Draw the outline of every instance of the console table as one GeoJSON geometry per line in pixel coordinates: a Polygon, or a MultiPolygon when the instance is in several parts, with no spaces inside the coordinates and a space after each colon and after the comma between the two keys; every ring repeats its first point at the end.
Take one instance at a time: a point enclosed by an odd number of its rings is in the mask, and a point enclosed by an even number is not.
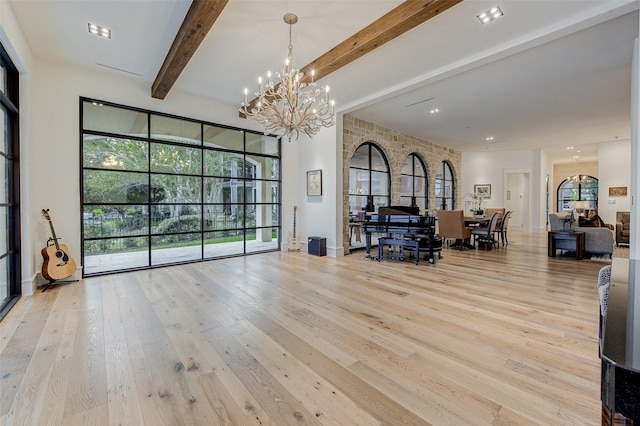
{"type": "Polygon", "coordinates": [[[585,236],[584,232],[578,232],[576,231],[572,232],[552,231],[548,231],[548,257],[556,257],[556,246],[558,241],[574,241],[575,255],[576,260],[581,260],[583,258],[585,243],[585,236]]]}

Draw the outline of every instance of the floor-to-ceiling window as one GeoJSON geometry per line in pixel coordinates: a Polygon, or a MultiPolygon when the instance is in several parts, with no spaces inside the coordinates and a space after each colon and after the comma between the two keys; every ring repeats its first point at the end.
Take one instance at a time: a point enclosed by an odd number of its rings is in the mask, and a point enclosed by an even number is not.
{"type": "Polygon", "coordinates": [[[570,204],[574,201],[585,201],[584,206],[580,209],[593,210],[597,209],[598,191],[598,179],[594,177],[586,175],[577,175],[564,180],[559,186],[557,192],[557,211],[570,210],[574,209],[574,205],[570,204]]]}
{"type": "Polygon", "coordinates": [[[251,253],[278,249],[280,237],[280,142],[275,137],[180,117],[172,116],[81,98],[82,134],[82,187],[83,239],[82,260],[85,275],[89,275],[251,253]]]}
{"type": "Polygon", "coordinates": [[[418,154],[412,153],[405,160],[401,173],[401,193],[400,204],[406,206],[415,206],[419,207],[421,211],[428,209],[428,199],[427,172],[424,163],[418,154]]]}
{"type": "Polygon", "coordinates": [[[436,209],[451,210],[455,209],[455,184],[452,171],[451,166],[447,161],[442,161],[436,174],[435,185],[436,209]]]}
{"type": "Polygon", "coordinates": [[[0,184],[0,220],[3,224],[0,228],[0,320],[17,300],[20,293],[21,273],[20,232],[19,175],[19,112],[18,108],[19,92],[19,74],[3,46],[0,45],[0,117],[3,127],[0,145],[0,174],[2,180],[0,184]]]}
{"type": "Polygon", "coordinates": [[[357,148],[351,160],[349,174],[349,195],[350,211],[352,215],[362,211],[377,211],[378,207],[383,206],[389,206],[391,197],[390,192],[390,175],[388,162],[383,152],[374,144],[370,142],[365,142],[357,148]]]}

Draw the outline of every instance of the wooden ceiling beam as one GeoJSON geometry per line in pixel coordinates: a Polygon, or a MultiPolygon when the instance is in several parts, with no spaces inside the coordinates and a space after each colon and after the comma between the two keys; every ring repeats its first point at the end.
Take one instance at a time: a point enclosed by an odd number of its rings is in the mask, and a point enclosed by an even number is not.
{"type": "Polygon", "coordinates": [[[164,99],[213,25],[228,2],[228,0],[193,0],[180,28],[152,86],[151,92],[152,98],[164,99]]]}
{"type": "Polygon", "coordinates": [[[315,70],[315,79],[319,79],[337,70],[421,24],[464,0],[430,0],[425,1],[415,0],[408,0],[400,5],[310,63],[301,69],[307,77],[311,70],[315,70]]]}
{"type": "MultiPolygon", "coordinates": [[[[379,47],[463,1],[464,0],[407,0],[360,31],[348,38],[301,69],[304,75],[302,82],[310,82],[311,69],[315,71],[314,79],[318,80],[352,62],[379,47]]],[[[252,106],[256,103],[257,98],[251,101],[252,106]]],[[[240,113],[240,117],[245,118],[244,114],[240,113]]]]}

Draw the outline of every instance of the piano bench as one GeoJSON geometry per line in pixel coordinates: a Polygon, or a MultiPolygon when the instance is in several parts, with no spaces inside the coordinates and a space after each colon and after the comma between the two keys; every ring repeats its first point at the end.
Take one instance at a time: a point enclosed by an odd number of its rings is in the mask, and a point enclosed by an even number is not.
{"type": "Polygon", "coordinates": [[[387,245],[392,248],[391,257],[393,259],[397,259],[404,260],[405,256],[404,251],[405,247],[411,250],[414,254],[416,266],[418,265],[419,259],[419,240],[407,239],[399,239],[388,237],[380,237],[378,240],[378,261],[382,261],[384,256],[384,246],[387,245]],[[399,249],[397,252],[395,248],[399,249]]]}

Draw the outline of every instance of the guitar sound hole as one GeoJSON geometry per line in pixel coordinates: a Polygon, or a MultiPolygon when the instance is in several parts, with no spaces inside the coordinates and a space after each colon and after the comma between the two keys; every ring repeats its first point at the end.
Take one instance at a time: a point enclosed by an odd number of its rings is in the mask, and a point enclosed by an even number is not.
{"type": "Polygon", "coordinates": [[[63,256],[63,252],[61,251],[57,251],[55,254],[57,258],[62,258],[63,256]]]}

